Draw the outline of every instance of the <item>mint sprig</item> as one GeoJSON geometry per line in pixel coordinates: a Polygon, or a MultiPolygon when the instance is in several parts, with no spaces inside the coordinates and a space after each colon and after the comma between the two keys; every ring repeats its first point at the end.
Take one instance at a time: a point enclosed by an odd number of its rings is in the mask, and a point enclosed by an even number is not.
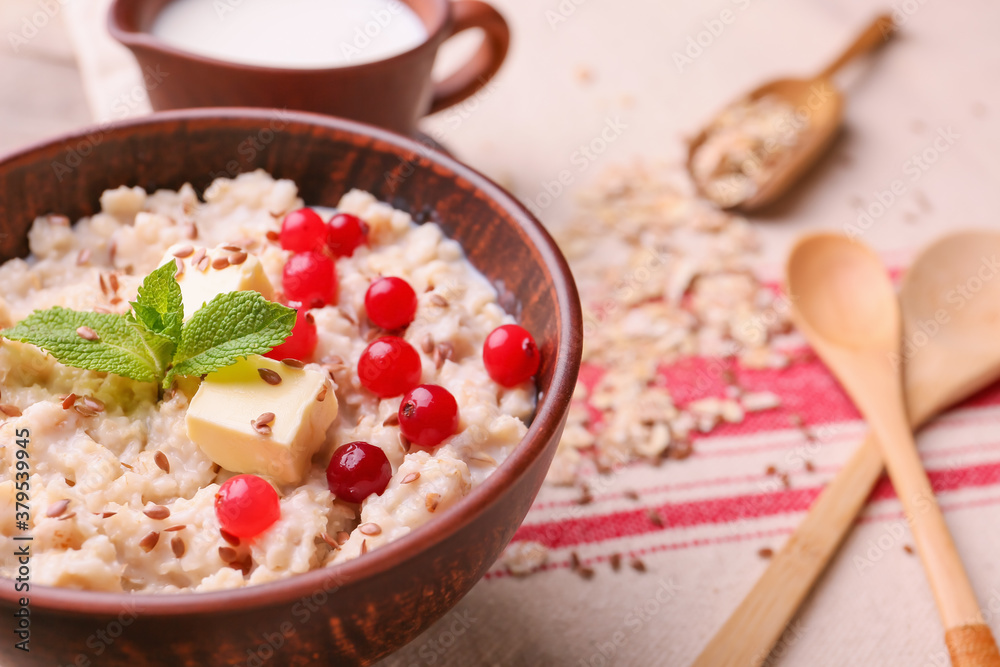
{"type": "Polygon", "coordinates": [[[66,365],[88,370],[113,373],[142,382],[158,382],[166,390],[177,376],[206,374],[232,364],[246,356],[265,353],[283,342],[291,333],[295,320],[295,310],[266,300],[259,292],[245,291],[219,294],[184,323],[181,289],[175,277],[176,266],[171,261],[145,278],[130,312],[125,315],[79,311],[58,307],[36,311],[13,327],[0,331],[0,337],[38,346],[66,365]],[[98,337],[83,337],[77,331],[82,327],[92,329],[98,337]]]}
{"type": "Polygon", "coordinates": [[[296,318],[295,310],[267,300],[259,293],[254,291],[222,293],[199,309],[183,327],[178,347],[173,357],[173,367],[166,376],[165,387],[174,375],[201,375],[233,364],[240,358],[269,351],[284,341],[290,334],[296,318]]]}

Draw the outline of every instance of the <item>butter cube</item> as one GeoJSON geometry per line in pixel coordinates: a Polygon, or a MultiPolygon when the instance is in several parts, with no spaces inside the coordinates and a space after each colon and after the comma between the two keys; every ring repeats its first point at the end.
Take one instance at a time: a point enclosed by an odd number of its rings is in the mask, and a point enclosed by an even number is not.
{"type": "Polygon", "coordinates": [[[251,290],[259,292],[267,299],[273,299],[273,289],[258,258],[254,255],[238,251],[227,250],[225,245],[210,249],[195,248],[191,253],[186,253],[194,246],[182,244],[177,244],[169,248],[158,266],[178,260],[182,263],[182,271],[178,279],[182,294],[185,320],[189,319],[200,307],[222,293],[251,290]],[[229,262],[223,267],[218,268],[224,259],[229,262]],[[177,258],[178,252],[187,256],[177,258]]]}
{"type": "Polygon", "coordinates": [[[190,403],[186,418],[188,436],[217,464],[229,471],[267,476],[280,483],[298,483],[305,477],[312,457],[324,443],[327,430],[338,414],[338,403],[333,387],[326,374],[307,369],[298,369],[258,355],[252,355],[230,366],[206,375],[190,403]],[[274,414],[273,420],[261,419],[268,413],[274,414]]]}

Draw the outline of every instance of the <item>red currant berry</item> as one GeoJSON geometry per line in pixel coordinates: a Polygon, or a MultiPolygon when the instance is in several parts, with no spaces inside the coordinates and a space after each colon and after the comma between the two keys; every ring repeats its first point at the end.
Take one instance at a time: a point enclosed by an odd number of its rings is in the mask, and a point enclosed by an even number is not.
{"type": "Polygon", "coordinates": [[[399,424],[402,434],[413,443],[426,448],[434,447],[458,431],[459,422],[458,405],[452,394],[446,389],[437,385],[420,385],[408,392],[403,398],[398,413],[399,424]]]}
{"type": "Polygon", "coordinates": [[[385,491],[392,474],[391,466],[386,455],[380,447],[365,442],[358,441],[341,446],[334,453],[326,472],[329,489],[337,498],[358,504],[372,494],[380,495],[385,491]]]}
{"type": "Polygon", "coordinates": [[[327,226],[327,234],[326,241],[328,249],[335,257],[350,257],[357,247],[366,243],[369,229],[367,224],[355,215],[344,213],[338,213],[332,217],[327,226]]]}
{"type": "Polygon", "coordinates": [[[396,277],[386,277],[374,281],[367,290],[365,297],[365,305],[369,319],[378,326],[388,330],[394,330],[407,326],[413,321],[417,307],[417,295],[411,286],[403,279],[396,277]]]}
{"type": "Polygon", "coordinates": [[[263,532],[280,518],[279,498],[274,488],[262,478],[252,474],[242,474],[231,478],[222,485],[215,499],[215,509],[221,528],[238,537],[251,538],[263,532]]]}
{"type": "Polygon", "coordinates": [[[329,257],[319,252],[309,251],[292,255],[285,264],[283,271],[283,286],[286,297],[290,300],[300,302],[307,308],[317,308],[337,302],[338,284],[334,261],[329,257]]]}
{"type": "Polygon", "coordinates": [[[518,325],[509,324],[498,327],[487,336],[483,350],[483,358],[485,367],[492,380],[505,387],[513,387],[524,382],[537,373],[540,362],[540,355],[537,345],[529,332],[518,325]]]}
{"type": "Polygon", "coordinates": [[[292,358],[302,361],[308,361],[314,353],[318,340],[317,329],[313,315],[304,308],[298,308],[296,316],[296,320],[290,335],[285,341],[268,352],[264,356],[280,361],[284,359],[292,358]]]}
{"type": "Polygon", "coordinates": [[[422,370],[422,366],[419,354],[411,345],[401,338],[392,336],[386,336],[373,341],[362,353],[358,363],[358,375],[363,386],[383,399],[401,395],[419,383],[422,370]]]}
{"type": "Polygon", "coordinates": [[[307,208],[302,208],[287,214],[282,223],[280,237],[281,247],[286,250],[300,252],[321,249],[325,240],[326,228],[325,224],[316,212],[307,208]]]}

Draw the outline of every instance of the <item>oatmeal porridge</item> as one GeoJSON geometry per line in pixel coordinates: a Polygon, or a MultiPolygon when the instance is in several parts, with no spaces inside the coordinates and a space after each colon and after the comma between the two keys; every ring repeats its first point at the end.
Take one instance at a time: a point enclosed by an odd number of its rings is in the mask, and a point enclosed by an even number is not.
{"type": "Polygon", "coordinates": [[[0,523],[1,575],[12,576],[18,484],[30,481],[34,583],[92,590],[151,592],[208,591],[264,583],[351,559],[405,535],[454,505],[491,474],[519,443],[533,414],[538,351],[532,339],[497,303],[497,292],[435,223],[414,224],[409,215],[357,190],[346,193],[335,210],[304,209],[294,183],[257,172],[214,181],[201,200],[188,184],[175,192],[123,187],[103,193],[100,213],[73,224],[58,214],[36,219],[29,233],[30,257],[0,264],[0,324],[8,335],[0,343],[0,523]],[[87,364],[56,361],[58,347],[108,344],[112,320],[130,336],[141,323],[176,334],[176,350],[150,372],[84,370],[87,364]],[[184,307],[170,315],[143,306],[164,276],[179,285],[184,307]],[[68,309],[85,313],[69,334],[39,343],[39,310],[69,318],[68,309]],[[264,339],[283,333],[264,348],[223,363],[210,354],[264,339]],[[30,474],[18,475],[15,433],[30,431],[30,474]],[[198,338],[220,338],[211,350],[183,355],[184,350],[205,342],[198,338]]]}

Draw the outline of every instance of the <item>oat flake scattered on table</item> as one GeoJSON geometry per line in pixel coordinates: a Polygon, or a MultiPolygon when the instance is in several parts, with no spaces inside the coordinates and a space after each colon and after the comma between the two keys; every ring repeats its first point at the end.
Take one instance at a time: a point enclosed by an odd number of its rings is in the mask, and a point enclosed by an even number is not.
{"type": "Polygon", "coordinates": [[[778,397],[765,391],[748,394],[729,381],[725,396],[708,395],[679,406],[658,377],[658,367],[694,355],[720,362],[708,365],[726,378],[731,360],[747,368],[783,368],[790,360],[774,346],[776,338],[789,331],[786,304],[752,272],[750,260],[758,247],[749,224],[742,218],[721,211],[694,195],[691,185],[679,166],[635,164],[612,167],[580,197],[576,215],[555,234],[574,271],[584,306],[584,378],[599,377],[596,383],[581,381],[577,386],[566,429],[547,479],[551,484],[576,484],[586,472],[604,472],[638,459],[684,458],[691,453],[690,434],[709,432],[721,422],[742,422],[745,413],[778,407],[778,397]]]}

